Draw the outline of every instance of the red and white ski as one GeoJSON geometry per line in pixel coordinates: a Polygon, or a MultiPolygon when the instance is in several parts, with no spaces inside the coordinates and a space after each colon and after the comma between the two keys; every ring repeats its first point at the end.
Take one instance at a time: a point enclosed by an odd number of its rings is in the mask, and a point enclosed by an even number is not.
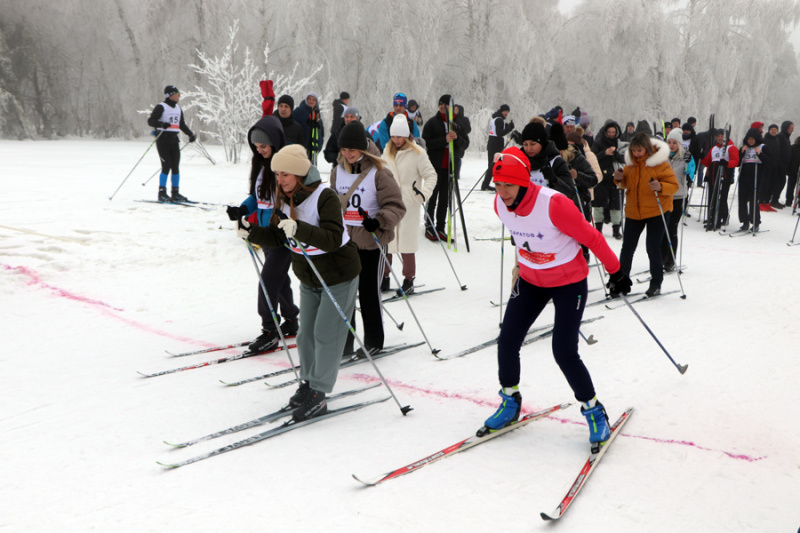
{"type": "Polygon", "coordinates": [[[611,428],[611,437],[595,452],[591,453],[574,482],[561,502],[552,513],[548,514],[543,512],[539,514],[543,520],[556,520],[562,517],[582,488],[591,474],[614,440],[619,433],[622,427],[630,417],[633,411],[632,407],[627,409],[613,425],[611,428]]]}

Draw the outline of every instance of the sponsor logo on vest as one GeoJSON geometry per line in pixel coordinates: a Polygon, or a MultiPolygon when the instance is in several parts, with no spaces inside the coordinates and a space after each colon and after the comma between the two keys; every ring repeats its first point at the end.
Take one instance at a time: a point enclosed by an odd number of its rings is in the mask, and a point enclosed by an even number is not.
{"type": "MultiPolygon", "coordinates": [[[[356,211],[349,210],[344,212],[344,219],[347,221],[362,221],[363,219],[361,215],[356,211]]],[[[369,212],[365,210],[365,212],[369,217],[369,212]]]]}

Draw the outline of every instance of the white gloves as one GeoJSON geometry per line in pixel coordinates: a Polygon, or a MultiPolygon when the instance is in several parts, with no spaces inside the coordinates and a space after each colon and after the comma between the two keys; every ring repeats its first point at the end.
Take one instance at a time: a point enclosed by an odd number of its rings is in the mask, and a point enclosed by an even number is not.
{"type": "Polygon", "coordinates": [[[284,232],[287,238],[293,238],[296,232],[297,228],[297,222],[292,219],[289,218],[282,220],[278,223],[278,227],[284,232]]]}

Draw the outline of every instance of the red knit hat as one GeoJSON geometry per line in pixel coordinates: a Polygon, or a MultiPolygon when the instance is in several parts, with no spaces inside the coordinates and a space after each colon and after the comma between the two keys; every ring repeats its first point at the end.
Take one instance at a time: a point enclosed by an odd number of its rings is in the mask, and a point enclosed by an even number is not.
{"type": "Polygon", "coordinates": [[[502,151],[495,162],[492,170],[493,182],[500,182],[518,185],[525,187],[530,186],[530,170],[528,157],[517,147],[511,147],[502,151]]]}

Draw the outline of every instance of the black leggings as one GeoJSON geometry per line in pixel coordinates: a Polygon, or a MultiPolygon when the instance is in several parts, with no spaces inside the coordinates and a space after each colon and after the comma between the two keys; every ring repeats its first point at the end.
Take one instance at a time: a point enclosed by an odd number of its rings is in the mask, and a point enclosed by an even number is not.
{"type": "Polygon", "coordinates": [[[595,397],[595,391],[591,377],[578,352],[579,331],[587,294],[587,279],[564,286],[543,288],[535,286],[519,278],[515,286],[515,292],[509,300],[498,339],[498,356],[499,380],[502,387],[510,387],[520,384],[520,349],[527,332],[551,298],[555,308],[555,317],[552,342],[552,351],[556,361],[578,401],[587,402],[595,397]]]}
{"type": "Polygon", "coordinates": [[[169,174],[171,170],[173,175],[179,175],[180,151],[179,143],[177,141],[177,134],[165,132],[156,140],[156,146],[161,162],[162,174],[169,174]]]}

